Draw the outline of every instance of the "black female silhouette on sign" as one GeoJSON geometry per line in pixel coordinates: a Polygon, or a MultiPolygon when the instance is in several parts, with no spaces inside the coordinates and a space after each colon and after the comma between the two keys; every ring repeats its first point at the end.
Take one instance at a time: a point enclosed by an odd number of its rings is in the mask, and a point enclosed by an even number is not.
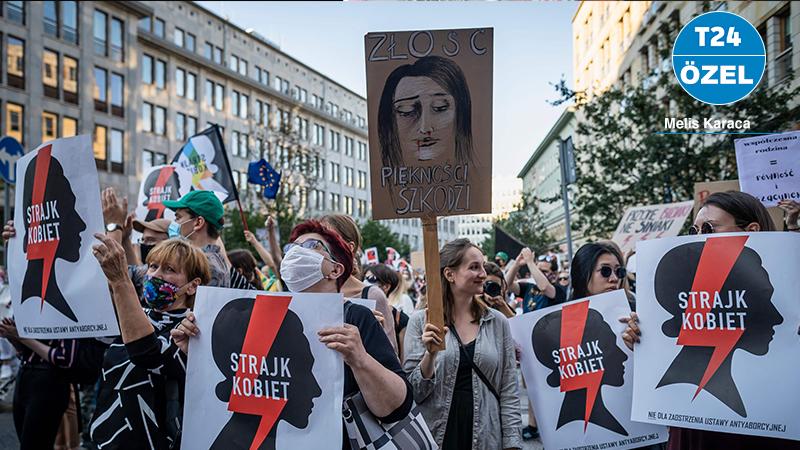
{"type": "Polygon", "coordinates": [[[51,153],[52,147],[48,145],[39,150],[37,154],[28,164],[25,175],[23,189],[23,251],[28,262],[22,285],[21,304],[33,297],[41,299],[41,309],[47,303],[74,322],[79,321],[59,288],[56,278],[55,263],[56,257],[69,262],[77,262],[80,256],[81,239],[79,234],[86,229],[86,225],[75,208],[76,198],[59,162],[51,153]]]}
{"type": "Polygon", "coordinates": [[[307,428],[313,407],[313,400],[323,393],[312,373],[314,359],[309,343],[303,332],[303,324],[299,317],[288,308],[291,296],[259,296],[255,298],[240,298],[227,303],[218,314],[212,328],[212,353],[215,363],[226,379],[217,384],[215,391],[218,399],[229,404],[228,408],[233,414],[213,443],[211,449],[226,449],[237,448],[267,450],[276,449],[277,420],[284,420],[296,428],[307,428]]]}
{"type": "Polygon", "coordinates": [[[532,333],[532,344],[537,359],[552,372],[547,378],[547,383],[565,393],[560,411],[556,429],[576,420],[584,421],[584,432],[590,422],[624,436],[629,434],[603,403],[601,386],[607,385],[620,387],[624,384],[624,366],[627,356],[617,345],[617,337],[598,311],[588,308],[589,301],[567,305],[560,310],[546,315],[537,322],[532,333]]]}
{"type": "Polygon", "coordinates": [[[766,355],[776,326],[783,322],[783,318],[771,301],[774,289],[758,253],[745,245],[748,236],[724,236],[680,245],[666,253],[657,266],[654,283],[656,298],[659,304],[673,316],[661,326],[664,335],[678,339],[676,345],[683,346],[655,388],[683,382],[697,386],[694,398],[704,389],[742,417],[747,417],[746,408],[732,376],[732,357],[737,348],[759,356],[766,355]]]}

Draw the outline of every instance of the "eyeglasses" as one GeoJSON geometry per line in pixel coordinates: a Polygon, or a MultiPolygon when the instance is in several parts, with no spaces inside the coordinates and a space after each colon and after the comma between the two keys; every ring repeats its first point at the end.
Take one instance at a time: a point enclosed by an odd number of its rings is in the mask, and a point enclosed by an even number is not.
{"type": "Polygon", "coordinates": [[[323,249],[328,255],[330,260],[334,262],[338,262],[333,257],[331,251],[323,241],[316,239],[311,238],[301,243],[292,242],[287,244],[282,248],[285,255],[292,247],[299,246],[307,249],[316,250],[323,249]]]}
{"type": "Polygon", "coordinates": [[[706,234],[714,234],[714,227],[712,223],[708,221],[703,222],[699,228],[695,225],[693,225],[689,228],[688,233],[689,235],[706,234]]]}
{"type": "Polygon", "coordinates": [[[569,279],[569,277],[563,276],[558,278],[559,281],[568,281],[569,279]]]}
{"type": "Polygon", "coordinates": [[[616,275],[618,279],[622,279],[626,277],[628,271],[624,267],[620,267],[613,269],[609,266],[602,266],[599,270],[602,277],[607,278],[611,277],[612,273],[616,275]]]}

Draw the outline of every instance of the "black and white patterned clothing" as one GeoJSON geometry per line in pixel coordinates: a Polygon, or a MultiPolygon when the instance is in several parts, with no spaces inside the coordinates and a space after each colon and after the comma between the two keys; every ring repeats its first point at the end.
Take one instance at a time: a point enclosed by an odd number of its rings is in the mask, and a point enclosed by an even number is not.
{"type": "Polygon", "coordinates": [[[170,339],[169,332],[185,317],[188,310],[184,309],[162,312],[146,309],[146,313],[155,329],[153,334],[126,344],[118,337],[105,353],[96,408],[90,427],[91,440],[100,450],[115,449],[166,449],[170,447],[180,423],[186,368],[186,356],[170,339]]]}
{"type": "Polygon", "coordinates": [[[230,288],[234,289],[249,290],[260,290],[252,284],[237,270],[233,267],[231,267],[230,272],[230,288]]]}

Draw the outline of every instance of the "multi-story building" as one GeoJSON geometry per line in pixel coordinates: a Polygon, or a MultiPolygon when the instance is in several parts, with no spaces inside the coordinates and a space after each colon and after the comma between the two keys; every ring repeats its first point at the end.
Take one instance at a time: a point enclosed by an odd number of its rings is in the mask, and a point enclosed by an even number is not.
{"type": "MultiPolygon", "coordinates": [[[[706,6],[718,10],[726,10],[741,15],[756,27],[765,43],[767,52],[767,66],[763,83],[770,87],[787,81],[800,63],[800,3],[785,1],[714,1],[710,2],[688,1],[641,1],[585,1],[580,3],[572,21],[573,47],[573,82],[576,91],[583,91],[589,99],[614,85],[640,85],[647,89],[653,85],[656,75],[671,70],[671,45],[681,28],[696,15],[703,13],[706,6]]],[[[582,118],[580,110],[574,113],[564,112],[539,145],[519,175],[523,180],[523,192],[534,192],[541,198],[559,194],[560,170],[558,163],[558,141],[570,137],[580,146],[580,137],[575,135],[575,131],[582,118]]],[[[557,241],[564,242],[565,235],[563,207],[560,197],[558,201],[541,203],[549,229],[557,241]]],[[[800,83],[800,77],[794,77],[793,85],[800,83]]],[[[795,99],[793,106],[797,107],[799,99],[795,99]]]]}
{"type": "MultiPolygon", "coordinates": [[[[412,251],[423,250],[423,240],[421,219],[415,218],[409,219],[402,219],[382,220],[381,222],[389,227],[401,240],[409,245],[412,251]]],[[[440,249],[446,242],[456,239],[458,237],[458,219],[454,216],[438,217],[437,222],[438,244],[440,249]]]]}
{"type": "MultiPolygon", "coordinates": [[[[134,200],[144,171],[154,165],[169,163],[189,137],[212,123],[221,127],[235,181],[246,204],[255,207],[256,191],[246,183],[247,163],[263,156],[280,170],[300,173],[302,182],[295,183],[297,206],[306,217],[339,211],[363,222],[371,216],[366,113],[366,99],[286,53],[252,30],[244,30],[193,2],[122,1],[118,2],[32,1],[5,1],[0,8],[3,65],[0,77],[0,128],[3,134],[15,136],[27,150],[54,138],[91,133],[101,186],[113,186],[134,200]]],[[[420,229],[402,231],[409,235],[421,236],[420,229]]]]}
{"type": "Polygon", "coordinates": [[[489,214],[479,214],[464,216],[458,216],[458,237],[470,239],[474,243],[479,245],[490,236],[492,226],[494,221],[507,217],[510,212],[514,210],[520,205],[522,198],[522,183],[519,178],[511,176],[492,176],[492,212],[489,214]]]}

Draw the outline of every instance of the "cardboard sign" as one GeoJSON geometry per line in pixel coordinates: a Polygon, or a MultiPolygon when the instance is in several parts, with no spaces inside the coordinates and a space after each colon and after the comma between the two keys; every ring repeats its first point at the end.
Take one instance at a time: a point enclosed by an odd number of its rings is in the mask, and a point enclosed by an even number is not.
{"type": "Polygon", "coordinates": [[[424,272],[425,268],[424,253],[423,251],[412,251],[410,255],[411,260],[410,262],[412,267],[416,270],[421,270],[424,272]]]}
{"type": "Polygon", "coordinates": [[[270,448],[277,449],[326,448],[342,443],[342,406],[344,371],[342,358],[319,341],[317,333],[322,328],[343,325],[343,299],[341,294],[311,294],[277,293],[201,287],[196,298],[196,322],[202,333],[190,340],[187,367],[182,449],[235,449],[270,448]]]}
{"type": "Polygon", "coordinates": [[[687,217],[692,212],[693,200],[677,203],[631,207],[626,210],[613,236],[612,240],[620,246],[623,255],[635,247],[636,242],[651,239],[676,236],[678,235],[687,217]]]}
{"type": "Polygon", "coordinates": [[[543,309],[510,319],[513,338],[522,351],[520,362],[527,385],[527,392],[535,412],[544,447],[550,449],[616,448],[620,449],[637,448],[666,441],[668,436],[666,427],[632,422],[630,416],[633,376],[633,358],[620,336],[626,327],[617,318],[630,315],[630,308],[623,290],[611,292],[543,309]]]}
{"type": "Polygon", "coordinates": [[[9,241],[9,270],[12,304],[19,334],[26,338],[66,338],[116,336],[119,331],[105,276],[90,247],[95,243],[94,233],[104,233],[99,184],[90,135],[83,135],[48,142],[18,160],[16,170],[17,183],[14,220],[17,236],[9,241]]]}
{"type": "Polygon", "coordinates": [[[142,221],[150,221],[163,218],[174,219],[174,212],[163,205],[163,200],[177,200],[189,192],[192,186],[192,175],[186,170],[176,165],[161,165],[150,168],[144,175],[140,186],[136,208],[136,217],[142,221]]]}
{"type": "Polygon", "coordinates": [[[405,31],[368,33],[365,38],[372,207],[373,219],[387,219],[470,214],[491,212],[493,28],[473,29],[405,31]]]}
{"type": "Polygon", "coordinates": [[[753,137],[734,140],[741,190],[752,195],[758,199],[766,206],[776,206],[780,200],[789,200],[800,201],[800,131],[793,131],[784,133],[753,137]]]}
{"type": "Polygon", "coordinates": [[[636,349],[632,420],[682,427],[800,440],[800,424],[795,418],[796,405],[800,403],[800,387],[795,383],[782,383],[800,372],[800,362],[797,357],[800,305],[797,300],[800,289],[800,236],[796,233],[759,232],[715,234],[683,237],[644,242],[638,245],[637,304],[642,338],[636,349]]]}

